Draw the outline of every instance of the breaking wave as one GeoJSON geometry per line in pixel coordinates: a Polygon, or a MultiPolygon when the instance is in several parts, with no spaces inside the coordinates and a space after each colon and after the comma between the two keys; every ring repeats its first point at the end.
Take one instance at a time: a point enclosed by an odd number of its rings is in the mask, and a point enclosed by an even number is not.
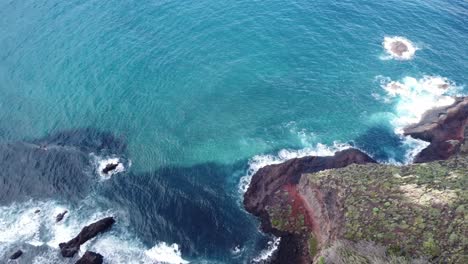
{"type": "Polygon", "coordinates": [[[411,77],[405,77],[399,81],[394,81],[389,78],[383,77],[378,77],[382,87],[385,91],[387,95],[387,101],[395,103],[395,117],[391,120],[398,134],[402,133],[405,126],[417,123],[421,120],[423,114],[428,110],[438,107],[452,105],[455,101],[454,96],[461,90],[451,81],[446,78],[438,76],[424,76],[419,79],[411,77]]]}
{"type": "Polygon", "coordinates": [[[278,248],[281,240],[281,238],[277,237],[279,238],[274,238],[274,239],[268,242],[268,247],[260,252],[260,254],[252,260],[255,263],[257,263],[265,261],[271,258],[278,248]]]}
{"type": "Polygon", "coordinates": [[[0,258],[6,259],[13,252],[20,248],[28,248],[35,253],[28,256],[27,251],[22,258],[29,259],[31,263],[54,263],[75,260],[87,250],[99,252],[111,263],[153,263],[184,264],[189,262],[183,259],[178,244],[169,245],[164,242],[155,242],[154,246],[150,248],[146,247],[140,240],[129,233],[126,228],[126,213],[113,210],[103,210],[90,198],[86,198],[78,209],[56,201],[50,201],[17,203],[7,206],[0,207],[0,245],[0,258]],[[79,233],[83,227],[109,215],[115,216],[118,221],[111,231],[105,233],[98,238],[90,240],[81,246],[78,256],[72,259],[64,259],[59,255],[58,244],[69,240],[79,233]],[[56,214],[68,210],[67,216],[61,222],[56,222],[56,214]]]}

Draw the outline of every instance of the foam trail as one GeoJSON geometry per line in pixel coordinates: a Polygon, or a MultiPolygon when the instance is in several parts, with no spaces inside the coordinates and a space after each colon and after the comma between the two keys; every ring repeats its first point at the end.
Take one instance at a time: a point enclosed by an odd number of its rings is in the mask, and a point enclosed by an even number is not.
{"type": "Polygon", "coordinates": [[[268,165],[278,164],[290,159],[303,157],[308,156],[333,156],[335,152],[350,148],[350,145],[337,142],[334,142],[333,146],[329,147],[323,144],[319,143],[313,147],[309,147],[297,150],[284,149],[279,151],[276,155],[257,155],[249,160],[249,166],[247,171],[245,175],[240,179],[239,188],[239,192],[241,195],[245,193],[249,186],[252,176],[260,169],[268,165]]]}
{"type": "Polygon", "coordinates": [[[384,37],[384,40],[382,44],[384,48],[387,53],[387,56],[382,56],[381,59],[386,60],[390,59],[405,60],[411,60],[414,56],[416,52],[419,48],[414,45],[411,41],[403,37],[397,36],[390,37],[386,36],[388,37],[384,37]]]}
{"type": "Polygon", "coordinates": [[[268,246],[267,249],[261,251],[259,255],[252,260],[254,262],[262,262],[267,260],[270,259],[277,250],[279,246],[281,239],[282,238],[274,238],[273,240],[268,242],[268,246]]]}

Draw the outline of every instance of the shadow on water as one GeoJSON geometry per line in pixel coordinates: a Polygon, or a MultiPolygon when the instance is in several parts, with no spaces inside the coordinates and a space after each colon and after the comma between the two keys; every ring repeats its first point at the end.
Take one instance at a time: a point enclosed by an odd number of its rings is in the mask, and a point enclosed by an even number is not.
{"type": "Polygon", "coordinates": [[[391,127],[382,125],[383,126],[376,126],[369,129],[363,134],[356,138],[353,143],[357,147],[365,151],[375,159],[379,161],[388,162],[388,161],[405,162],[405,155],[406,151],[403,140],[401,137],[394,133],[391,127]]]}
{"type": "Polygon", "coordinates": [[[128,229],[150,248],[158,242],[176,243],[180,245],[183,255],[191,259],[215,259],[227,263],[245,262],[246,255],[253,256],[264,244],[266,238],[259,233],[257,221],[242,209],[241,198],[231,177],[239,177],[246,168],[247,161],[229,165],[213,163],[207,163],[186,167],[165,167],[149,172],[139,173],[125,172],[115,175],[109,180],[101,181],[91,160],[90,152],[99,155],[117,154],[122,157],[126,152],[126,144],[124,140],[109,133],[88,128],[64,131],[38,139],[4,144],[0,145],[0,205],[32,199],[56,199],[72,203],[78,202],[91,194],[98,197],[102,207],[125,211],[129,221],[128,229]],[[234,251],[240,249],[239,257],[234,251]]]}
{"type": "Polygon", "coordinates": [[[233,190],[226,186],[226,179],[235,171],[242,168],[242,164],[230,165],[222,165],[214,163],[206,163],[188,167],[166,167],[150,172],[137,174],[119,175],[103,185],[100,194],[106,197],[121,208],[127,209],[133,231],[148,245],[154,244],[156,240],[179,244],[185,256],[200,258],[217,259],[226,261],[232,257],[231,251],[238,247],[255,246],[243,244],[258,235],[257,223],[245,212],[240,208],[238,195],[234,195],[233,190]]]}
{"type": "Polygon", "coordinates": [[[0,204],[6,204],[15,201],[19,202],[33,198],[46,198],[50,197],[63,198],[72,201],[79,200],[88,194],[92,179],[89,175],[93,171],[90,161],[90,152],[99,153],[107,152],[121,154],[125,153],[126,147],[124,140],[115,137],[111,134],[88,128],[64,131],[38,139],[21,142],[4,143],[0,145],[0,204]]]}

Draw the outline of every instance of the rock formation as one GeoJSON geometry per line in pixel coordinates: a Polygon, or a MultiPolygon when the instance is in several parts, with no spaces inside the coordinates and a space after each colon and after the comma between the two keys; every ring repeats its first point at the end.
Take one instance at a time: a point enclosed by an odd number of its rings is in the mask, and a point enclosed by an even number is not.
{"type": "Polygon", "coordinates": [[[405,128],[404,134],[430,142],[429,146],[418,154],[413,165],[399,166],[378,164],[364,153],[354,149],[338,152],[332,157],[307,157],[289,160],[281,164],[266,166],[255,174],[244,197],[244,207],[251,213],[260,218],[262,230],[281,238],[281,242],[272,263],[373,263],[378,259],[382,263],[410,263],[416,259],[441,263],[467,263],[468,244],[466,238],[468,227],[466,205],[468,201],[468,192],[465,185],[468,178],[468,97],[456,98],[455,104],[430,110],[424,114],[420,122],[405,128]]]}
{"type": "Polygon", "coordinates": [[[304,212],[306,209],[299,196],[296,186],[300,181],[301,177],[304,173],[311,173],[323,170],[335,168],[340,168],[354,163],[358,164],[375,163],[375,161],[363,152],[355,149],[349,149],[338,152],[333,156],[327,157],[306,157],[293,159],[280,164],[267,166],[259,170],[252,178],[249,188],[244,197],[244,205],[248,212],[260,217],[262,228],[265,232],[270,233],[281,237],[283,241],[280,245],[278,253],[279,264],[283,261],[294,261],[290,263],[304,263],[311,260],[304,245],[303,241],[309,238],[300,234],[292,233],[282,229],[274,228],[275,224],[269,216],[274,205],[282,204],[288,208],[290,207],[294,215],[298,214],[302,214],[301,223],[312,226],[310,220],[304,212]],[[285,197],[277,196],[282,193],[291,197],[291,200],[283,199],[285,197]]]}
{"type": "Polygon", "coordinates": [[[23,251],[22,250],[18,250],[10,256],[10,259],[13,260],[18,259],[23,253],[23,251]]]}
{"type": "MultiPolygon", "coordinates": [[[[340,250],[348,252],[355,251],[355,255],[346,257],[362,260],[354,263],[373,263],[370,255],[356,249],[365,241],[372,241],[387,251],[382,254],[400,260],[392,263],[410,263],[410,258],[421,258],[446,263],[466,263],[463,253],[468,251],[466,236],[468,228],[466,204],[468,204],[468,191],[465,186],[468,176],[468,154],[455,156],[445,161],[399,166],[372,163],[366,164],[353,164],[343,168],[324,170],[318,172],[303,174],[297,184],[287,183],[268,195],[264,202],[248,209],[261,218],[263,230],[282,238],[274,263],[308,263],[317,262],[332,263],[338,252],[331,253],[324,250],[338,243],[340,250]],[[343,249],[343,245],[349,245],[349,249],[343,249]]],[[[245,204],[251,204],[250,196],[246,196],[245,204]]],[[[272,181],[265,177],[263,181],[272,181]]]]}
{"type": "Polygon", "coordinates": [[[113,217],[107,217],[102,219],[83,228],[77,236],[71,240],[65,243],[60,243],[59,246],[63,257],[73,257],[78,251],[81,245],[87,241],[93,238],[99,234],[104,232],[111,228],[115,221],[113,217]]]}
{"type": "Polygon", "coordinates": [[[116,169],[118,167],[119,163],[111,163],[107,164],[102,170],[102,173],[107,174],[112,171],[116,169]]]}
{"type": "Polygon", "coordinates": [[[401,41],[396,41],[391,44],[391,51],[399,56],[402,56],[404,52],[407,52],[409,50],[406,44],[401,41]]]}
{"type": "Polygon", "coordinates": [[[74,264],[102,264],[103,262],[103,256],[98,253],[93,252],[89,251],[84,252],[86,253],[74,264]]]}
{"type": "Polygon", "coordinates": [[[419,163],[446,159],[459,151],[464,144],[465,129],[468,124],[468,97],[461,98],[457,98],[455,103],[449,106],[432,109],[425,113],[419,123],[409,126],[404,129],[404,134],[419,139],[430,142],[431,144],[416,156],[414,162],[419,163]]]}
{"type": "Polygon", "coordinates": [[[63,221],[63,219],[68,212],[66,209],[64,212],[60,213],[56,216],[56,222],[60,222],[62,219],[63,221]]]}

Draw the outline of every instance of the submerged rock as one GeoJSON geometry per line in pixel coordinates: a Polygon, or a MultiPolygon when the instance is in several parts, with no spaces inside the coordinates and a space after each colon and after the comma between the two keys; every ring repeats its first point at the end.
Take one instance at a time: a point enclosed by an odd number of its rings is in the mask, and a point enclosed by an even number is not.
{"type": "Polygon", "coordinates": [[[457,98],[455,103],[449,106],[432,109],[426,112],[419,123],[409,126],[404,129],[404,134],[419,139],[430,142],[431,144],[416,156],[414,162],[419,163],[446,159],[458,152],[464,143],[465,139],[465,131],[468,124],[468,97],[464,97],[462,98],[457,98]]]}
{"type": "Polygon", "coordinates": [[[60,222],[68,212],[66,209],[64,212],[60,213],[56,216],[56,222],[60,222]]]}
{"type": "Polygon", "coordinates": [[[77,236],[71,240],[65,243],[60,243],[59,246],[63,257],[73,257],[78,251],[81,245],[99,234],[104,232],[111,228],[115,221],[113,217],[107,217],[102,219],[83,228],[77,236]]]}
{"type": "Polygon", "coordinates": [[[103,262],[103,256],[98,253],[93,252],[89,251],[84,252],[86,253],[74,264],[102,264],[103,262]]]}
{"type": "Polygon", "coordinates": [[[13,260],[18,259],[23,253],[23,251],[22,250],[18,250],[10,256],[10,259],[13,260]]]}

